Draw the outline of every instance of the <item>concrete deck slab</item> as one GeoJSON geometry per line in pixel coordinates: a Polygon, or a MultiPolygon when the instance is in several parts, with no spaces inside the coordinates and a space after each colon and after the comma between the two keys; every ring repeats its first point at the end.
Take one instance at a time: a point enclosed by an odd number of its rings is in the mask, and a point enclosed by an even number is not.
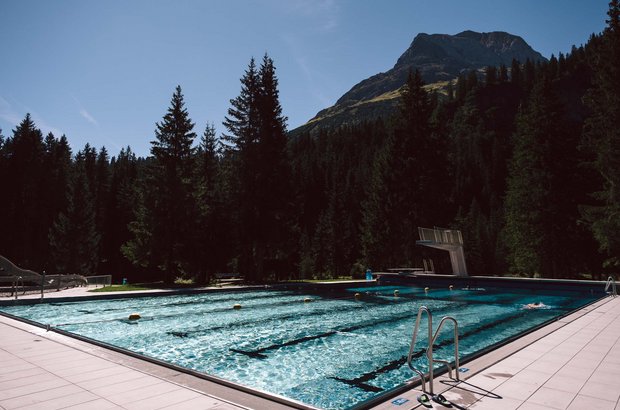
{"type": "MultiPolygon", "coordinates": [[[[462,382],[450,381],[450,387],[435,383],[435,393],[440,392],[458,408],[477,409],[561,410],[598,409],[620,410],[620,298],[608,298],[560,320],[562,327],[544,336],[529,335],[466,365],[474,369],[473,373],[462,382]],[[507,355],[501,351],[513,348],[513,352],[507,355]]],[[[416,396],[422,393],[419,388],[406,393],[402,397],[410,398],[413,404],[407,408],[424,409],[415,400],[416,396]]],[[[387,402],[376,408],[394,410],[403,408],[387,402]]],[[[430,408],[445,409],[442,405],[432,403],[430,408]]]]}

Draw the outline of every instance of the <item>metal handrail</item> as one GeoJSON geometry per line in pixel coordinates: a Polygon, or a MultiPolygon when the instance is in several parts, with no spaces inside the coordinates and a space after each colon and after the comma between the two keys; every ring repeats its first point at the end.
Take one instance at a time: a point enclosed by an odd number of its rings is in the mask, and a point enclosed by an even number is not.
{"type": "Polygon", "coordinates": [[[432,346],[431,341],[433,337],[432,332],[432,315],[429,309],[425,306],[421,306],[418,311],[417,317],[411,342],[407,360],[409,368],[419,374],[422,382],[422,389],[426,394],[425,375],[420,371],[412,366],[412,358],[415,347],[421,317],[423,312],[426,312],[428,319],[428,336],[429,346],[426,351],[429,364],[429,382],[431,395],[433,390],[433,367],[432,346]]]}
{"type": "Polygon", "coordinates": [[[454,326],[454,349],[456,372],[456,380],[460,382],[459,371],[459,353],[458,324],[455,318],[449,316],[443,317],[434,335],[432,329],[432,314],[426,306],[421,306],[418,311],[416,321],[407,359],[407,363],[410,369],[417,373],[420,377],[422,382],[422,388],[423,392],[427,393],[425,375],[419,370],[412,365],[412,358],[414,351],[421,319],[423,313],[426,312],[428,319],[428,346],[426,350],[426,354],[428,362],[429,371],[428,373],[429,389],[428,393],[433,394],[434,362],[444,363],[448,369],[450,378],[452,378],[452,369],[448,361],[433,358],[433,347],[441,329],[447,320],[453,322],[454,326]]]}
{"type": "Polygon", "coordinates": [[[615,279],[613,276],[609,276],[606,282],[605,289],[604,291],[608,293],[613,297],[617,296],[616,284],[615,279]],[[608,291],[611,286],[611,292],[608,291]]]}
{"type": "Polygon", "coordinates": [[[15,299],[16,301],[18,298],[18,293],[17,289],[19,285],[20,280],[21,282],[21,287],[24,294],[25,294],[24,283],[22,276],[19,276],[15,278],[13,282],[13,291],[15,299]]]}
{"type": "Polygon", "coordinates": [[[455,230],[435,227],[434,229],[418,227],[418,231],[420,240],[425,241],[431,241],[436,243],[443,244],[463,245],[463,241],[461,232],[459,230],[455,230]]]}
{"type": "MultiPolygon", "coordinates": [[[[450,316],[445,316],[447,317],[443,317],[433,337],[431,344],[434,345],[437,338],[441,329],[446,322],[449,321],[453,322],[454,326],[454,356],[456,371],[456,380],[460,381],[459,373],[458,369],[460,368],[459,359],[459,347],[458,328],[458,324],[455,318],[450,316]]],[[[449,361],[443,360],[438,359],[434,361],[445,364],[448,368],[449,373],[449,377],[452,378],[452,369],[449,361]]]]}

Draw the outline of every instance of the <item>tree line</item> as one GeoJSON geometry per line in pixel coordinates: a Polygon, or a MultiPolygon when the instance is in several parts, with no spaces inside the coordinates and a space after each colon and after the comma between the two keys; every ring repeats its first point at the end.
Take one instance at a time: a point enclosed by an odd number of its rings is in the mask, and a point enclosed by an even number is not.
{"type": "Polygon", "coordinates": [[[437,270],[450,270],[442,255],[415,245],[418,226],[462,229],[469,271],[474,274],[512,274],[549,277],[596,277],[619,268],[620,140],[618,126],[620,107],[620,32],[618,0],[611,0],[606,30],[570,52],[540,63],[528,61],[463,74],[441,94],[426,90],[418,72],[411,72],[401,91],[399,110],[392,116],[288,138],[280,97],[273,60],[266,54],[258,66],[253,58],[242,76],[240,94],[232,100],[219,137],[213,124],[207,124],[199,137],[177,86],[165,115],[156,126],[149,157],[139,158],[127,147],[111,158],[107,150],[86,145],[74,155],[65,136],[43,135],[28,114],[7,138],[0,133],[0,224],[0,253],[22,266],[51,273],[110,274],[135,280],[162,280],[169,283],[180,277],[207,283],[216,272],[240,272],[252,281],[294,278],[357,276],[369,267],[375,270],[398,266],[420,266],[423,258],[434,258],[437,270]]]}

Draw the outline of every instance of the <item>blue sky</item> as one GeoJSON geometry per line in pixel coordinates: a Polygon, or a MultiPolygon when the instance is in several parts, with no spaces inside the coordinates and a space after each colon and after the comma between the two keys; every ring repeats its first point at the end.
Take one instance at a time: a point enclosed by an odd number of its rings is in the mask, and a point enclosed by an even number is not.
{"type": "Polygon", "coordinates": [[[240,92],[239,80],[252,56],[260,60],[266,52],[274,59],[279,80],[280,99],[290,130],[304,123],[320,110],[334,104],[340,96],[358,82],[374,74],[389,70],[419,32],[455,34],[467,29],[482,32],[500,30],[519,35],[544,56],[570,51],[571,46],[585,44],[590,34],[601,32],[605,26],[608,0],[522,0],[516,1],[456,0],[139,0],[0,0],[0,128],[7,137],[29,111],[38,127],[57,136],[65,133],[75,153],[88,142],[97,147],[105,146],[112,156],[128,144],[140,156],[148,155],[156,124],[164,115],[175,87],[181,85],[196,132],[201,135],[207,123],[213,123],[219,135],[225,130],[221,124],[233,98],[240,92]]]}

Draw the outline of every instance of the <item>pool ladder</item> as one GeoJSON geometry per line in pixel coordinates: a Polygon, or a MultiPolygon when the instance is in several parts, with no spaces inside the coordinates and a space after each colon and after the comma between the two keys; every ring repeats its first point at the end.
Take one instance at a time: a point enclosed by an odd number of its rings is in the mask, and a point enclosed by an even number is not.
{"type": "Polygon", "coordinates": [[[19,277],[14,277],[12,284],[13,292],[15,300],[19,299],[18,298],[18,289],[21,281],[21,285],[22,293],[25,294],[24,282],[22,276],[17,276],[19,277]]]}
{"type": "Polygon", "coordinates": [[[422,388],[423,392],[433,394],[434,364],[436,362],[444,364],[448,367],[449,377],[454,380],[460,381],[459,374],[459,351],[458,324],[455,318],[448,316],[442,318],[434,334],[432,328],[432,315],[429,309],[425,306],[421,306],[418,311],[417,317],[407,359],[407,363],[410,369],[419,375],[422,382],[422,388]],[[434,359],[433,354],[433,347],[438,336],[444,324],[449,321],[454,324],[454,347],[455,379],[453,376],[451,363],[445,360],[434,359]],[[426,390],[426,377],[424,373],[412,365],[412,358],[414,351],[421,320],[423,313],[426,313],[428,318],[428,346],[426,350],[426,355],[428,362],[428,373],[429,391],[426,390]]]}
{"type": "Polygon", "coordinates": [[[615,280],[613,276],[609,276],[606,282],[605,289],[604,291],[610,295],[610,296],[615,297],[617,296],[616,284],[615,280]]]}

